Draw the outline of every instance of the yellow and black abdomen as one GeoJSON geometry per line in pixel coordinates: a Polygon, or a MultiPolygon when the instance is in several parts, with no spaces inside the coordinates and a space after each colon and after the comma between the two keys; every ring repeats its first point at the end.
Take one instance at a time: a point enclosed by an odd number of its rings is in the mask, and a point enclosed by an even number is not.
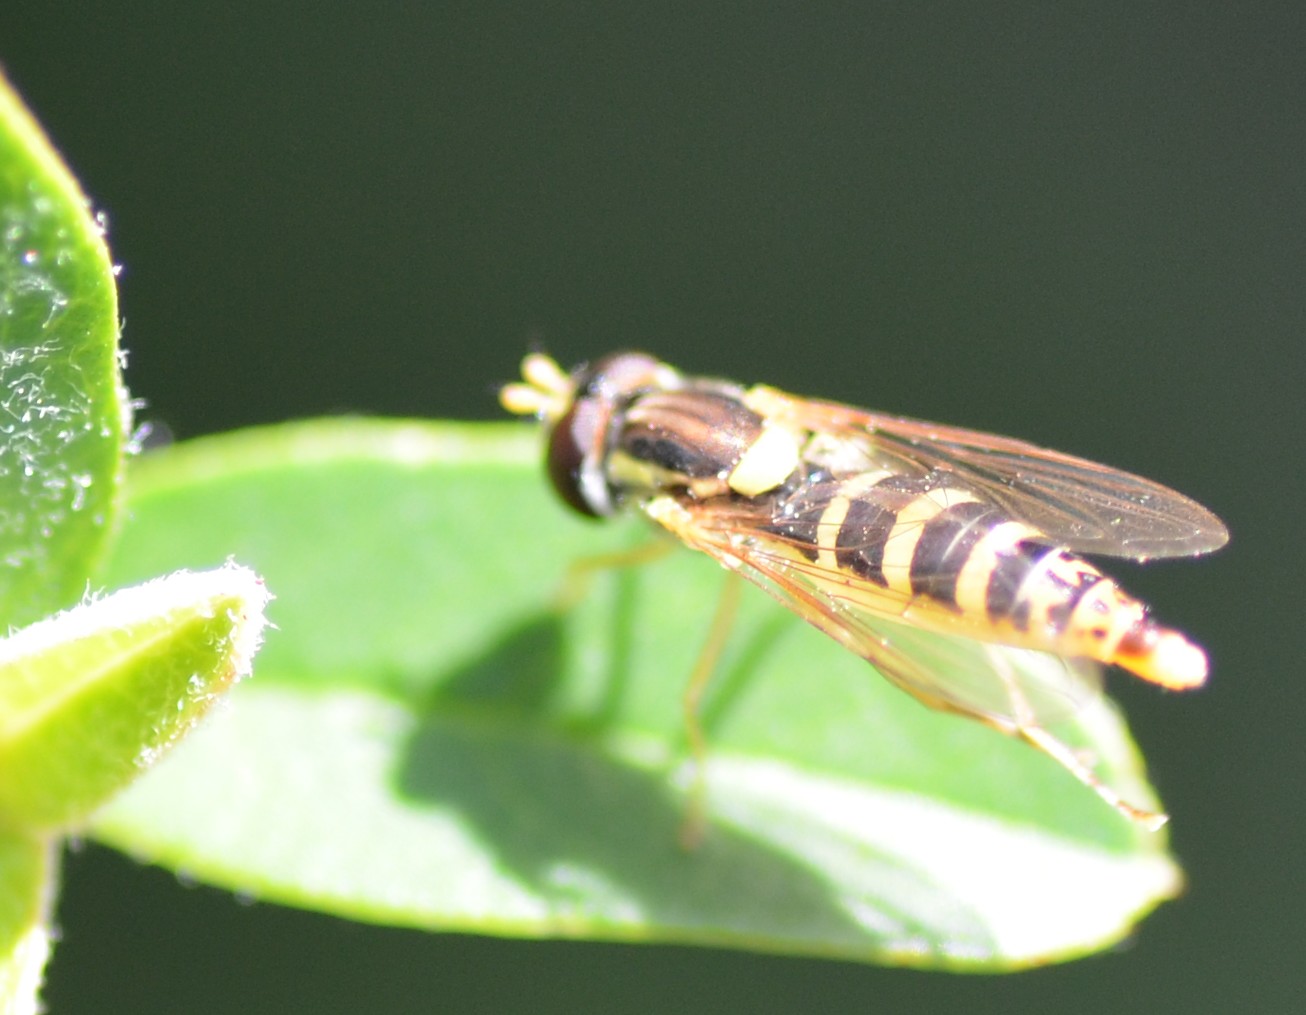
{"type": "Polygon", "coordinates": [[[1179,635],[1156,626],[1141,603],[1127,595],[1090,563],[1058,546],[974,492],[948,484],[946,474],[936,472],[913,476],[871,471],[836,479],[818,467],[772,496],[769,531],[843,588],[839,594],[847,601],[885,616],[950,632],[1119,665],[1155,682],[1179,688],[1201,682],[1205,674],[1205,656],[1179,635]]]}

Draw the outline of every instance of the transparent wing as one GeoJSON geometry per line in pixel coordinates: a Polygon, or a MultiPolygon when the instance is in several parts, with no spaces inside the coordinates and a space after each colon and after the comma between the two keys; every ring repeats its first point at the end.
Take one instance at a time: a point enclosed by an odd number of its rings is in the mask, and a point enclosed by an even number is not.
{"type": "Polygon", "coordinates": [[[746,537],[733,525],[714,524],[709,513],[680,510],[648,513],[690,546],[705,552],[763,589],[789,609],[867,661],[885,677],[929,707],[973,718],[1003,733],[1020,739],[1051,757],[1119,813],[1153,830],[1167,821],[1166,815],[1134,806],[1101,781],[1079,754],[1048,731],[1048,725],[1074,714],[1101,691],[1102,666],[1087,660],[1066,658],[916,627],[887,617],[904,599],[885,592],[884,613],[869,607],[865,583],[850,586],[843,578],[793,554],[793,548],[768,536],[746,537]]]}
{"type": "Polygon", "coordinates": [[[950,473],[991,500],[1014,520],[1022,521],[1075,552],[1139,559],[1196,555],[1216,549],[1228,542],[1228,530],[1214,514],[1189,498],[1162,485],[1127,472],[1003,436],[866,411],[843,405],[802,399],[765,387],[755,387],[746,394],[749,404],[769,417],[787,420],[804,429],[869,443],[876,458],[909,475],[938,471],[950,473]]]}
{"type": "Polygon", "coordinates": [[[734,569],[810,623],[873,665],[880,673],[929,706],[974,717],[1012,733],[1019,726],[1041,725],[1071,716],[1100,693],[1102,666],[1088,660],[1062,658],[1048,653],[996,644],[945,630],[952,616],[924,599],[912,597],[829,570],[807,559],[783,538],[759,530],[748,534],[738,514],[717,511],[686,515],[693,520],[684,530],[672,529],[683,541],[734,569]]]}

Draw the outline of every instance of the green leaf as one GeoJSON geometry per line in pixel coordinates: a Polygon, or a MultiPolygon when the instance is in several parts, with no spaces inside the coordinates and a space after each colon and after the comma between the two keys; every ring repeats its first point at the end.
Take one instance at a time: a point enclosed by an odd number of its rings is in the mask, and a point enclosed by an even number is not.
{"type": "MultiPolygon", "coordinates": [[[[582,558],[642,545],[650,535],[638,519],[600,526],[574,517],[557,505],[540,473],[536,435],[516,425],[411,424],[357,421],[303,423],[194,442],[139,461],[131,477],[131,518],[105,580],[119,584],[175,567],[207,567],[234,554],[256,566],[279,595],[256,679],[237,687],[225,709],[95,819],[92,833],[133,853],[250,895],[378,922],[503,934],[694,942],[954,968],[1003,969],[1072,956],[1118,941],[1140,916],[1180,887],[1162,837],[1133,827],[1046,757],[973,723],[927,711],[837,645],[750,588],[703,707],[710,747],[707,839],[692,853],[676,845],[692,781],[679,700],[721,590],[722,572],[711,560],[680,550],[644,567],[602,570],[573,609],[556,605],[567,568],[582,558]]],[[[1150,798],[1124,727],[1104,700],[1075,716],[1075,742],[1092,747],[1111,783],[1144,805],[1150,798]]]]}
{"type": "Polygon", "coordinates": [[[119,378],[116,343],[117,313],[113,270],[100,228],[86,212],[86,199],[21,103],[0,78],[0,544],[0,617],[9,625],[24,624],[78,599],[116,518],[122,456],[129,413],[119,378]]]}
{"type": "MultiPolygon", "coordinates": [[[[119,379],[116,295],[113,270],[99,224],[91,219],[80,189],[7,83],[0,77],[0,561],[0,619],[10,631],[80,598],[116,520],[129,407],[119,379]]],[[[48,922],[54,891],[56,837],[35,831],[20,812],[0,814],[0,1013],[27,1013],[39,1010],[37,993],[51,938],[48,922]]],[[[9,672],[0,677],[0,722],[11,723],[5,704],[23,692],[9,672]]],[[[0,781],[12,787],[19,774],[0,761],[0,781]]]]}
{"type": "Polygon", "coordinates": [[[0,641],[0,824],[29,828],[63,829],[82,823],[91,811],[131,781],[198,721],[222,692],[247,672],[262,631],[267,593],[253,571],[230,565],[204,573],[182,572],[122,591],[25,628],[0,641]]]}
{"type": "Polygon", "coordinates": [[[131,409],[120,381],[115,277],[99,223],[90,217],[85,197],[21,102],[0,78],[0,560],[0,618],[11,635],[0,642],[0,1013],[38,1011],[40,975],[52,942],[49,928],[59,833],[84,822],[88,814],[154,760],[204,712],[221,690],[249,666],[266,595],[251,572],[228,566],[208,575],[176,575],[43,620],[38,619],[81,598],[116,526],[131,409]]]}
{"type": "Polygon", "coordinates": [[[50,837],[34,836],[13,829],[0,827],[0,1014],[5,1015],[32,1015],[41,1010],[37,1000],[43,969],[51,947],[49,923],[58,841],[50,837]]]}

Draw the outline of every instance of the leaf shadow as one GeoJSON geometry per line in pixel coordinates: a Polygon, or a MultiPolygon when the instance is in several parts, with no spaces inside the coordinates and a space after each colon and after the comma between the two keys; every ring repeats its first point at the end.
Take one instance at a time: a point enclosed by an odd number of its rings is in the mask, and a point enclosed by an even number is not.
{"type": "Polygon", "coordinates": [[[658,939],[867,958],[910,953],[918,964],[931,952],[989,954],[996,950],[981,918],[904,860],[859,841],[842,844],[866,864],[855,885],[840,883],[817,863],[740,826],[710,820],[704,845],[690,852],[678,845],[686,801],[666,768],[632,761],[617,749],[619,732],[596,725],[579,728],[550,717],[550,700],[559,680],[563,632],[559,617],[547,614],[527,619],[445,682],[403,750],[396,776],[398,794],[423,808],[447,813],[494,858],[494,867],[541,905],[540,932],[592,937],[658,939]],[[939,941],[940,913],[946,914],[947,940],[939,941]]]}

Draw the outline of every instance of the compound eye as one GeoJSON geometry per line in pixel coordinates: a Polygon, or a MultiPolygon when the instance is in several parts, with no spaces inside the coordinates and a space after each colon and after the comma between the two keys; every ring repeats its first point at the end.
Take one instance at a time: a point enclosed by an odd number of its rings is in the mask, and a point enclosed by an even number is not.
{"type": "Polygon", "coordinates": [[[598,407],[593,399],[581,398],[554,425],[548,441],[547,468],[550,479],[558,495],[576,511],[589,517],[598,518],[610,513],[611,507],[606,483],[602,477],[598,462],[600,437],[598,407]]]}

